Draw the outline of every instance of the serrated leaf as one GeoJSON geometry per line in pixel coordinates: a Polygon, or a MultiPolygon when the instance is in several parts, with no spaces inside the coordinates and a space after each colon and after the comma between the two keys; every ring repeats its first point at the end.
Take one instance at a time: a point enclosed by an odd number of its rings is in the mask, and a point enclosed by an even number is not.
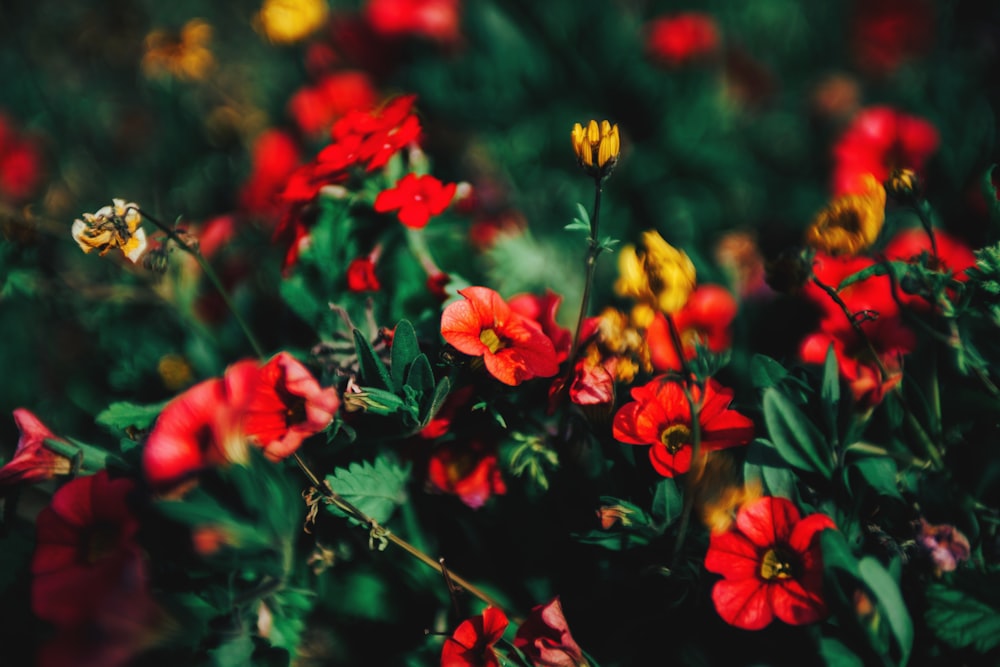
{"type": "MultiPolygon", "coordinates": [[[[379,456],[372,462],[351,463],[347,469],[337,468],[334,473],[325,477],[334,492],[370,518],[381,524],[387,522],[395,509],[407,500],[406,487],[411,471],[409,462],[404,466],[386,456],[379,456]]],[[[333,505],[326,506],[335,515],[349,518],[354,523],[361,524],[333,505]]]]}
{"type": "Polygon", "coordinates": [[[763,411],[771,441],[786,462],[803,471],[816,472],[829,479],[832,473],[832,466],[827,444],[823,436],[806,415],[776,388],[772,387],[765,390],[763,398],[763,411]]]}
{"type": "Polygon", "coordinates": [[[363,384],[385,390],[393,390],[393,383],[390,373],[360,330],[354,329],[353,334],[360,367],[360,374],[363,384]]]}
{"type": "Polygon", "coordinates": [[[754,387],[758,389],[764,389],[775,386],[781,382],[788,374],[787,369],[777,361],[765,355],[755,353],[750,362],[751,379],[754,387]]]}
{"type": "Polygon", "coordinates": [[[875,557],[867,556],[858,561],[858,571],[861,579],[875,596],[895,638],[901,653],[899,664],[904,666],[908,661],[914,638],[913,624],[897,582],[875,557]]]}
{"type": "Polygon", "coordinates": [[[420,353],[419,346],[413,326],[409,321],[404,319],[397,323],[392,340],[390,367],[391,376],[393,383],[393,389],[398,392],[402,387],[410,365],[420,353]]]}
{"type": "Polygon", "coordinates": [[[954,648],[965,648],[970,646],[982,653],[994,649],[1000,642],[1000,611],[965,592],[937,583],[931,583],[926,590],[928,608],[925,613],[925,619],[935,636],[954,648]]]}
{"type": "Polygon", "coordinates": [[[142,405],[124,401],[122,402],[115,402],[96,416],[95,422],[113,432],[124,432],[131,427],[141,430],[145,430],[154,422],[165,406],[168,401],[149,405],[142,405]]]}

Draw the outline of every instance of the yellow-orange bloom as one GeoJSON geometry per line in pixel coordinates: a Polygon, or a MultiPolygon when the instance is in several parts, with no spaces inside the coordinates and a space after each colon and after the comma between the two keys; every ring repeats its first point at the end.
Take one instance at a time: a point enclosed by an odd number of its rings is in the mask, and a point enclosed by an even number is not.
{"type": "Polygon", "coordinates": [[[298,42],[309,36],[324,25],[329,12],[328,0],[266,0],[259,11],[257,25],[271,43],[286,44],[298,42]]]}
{"type": "Polygon", "coordinates": [[[83,219],[74,220],[71,231],[74,239],[86,254],[96,249],[103,257],[110,249],[117,248],[133,263],[137,262],[147,247],[147,240],[144,230],[140,227],[141,217],[137,205],[115,198],[112,206],[103,207],[93,214],[84,212],[83,219]]]}
{"type": "Polygon", "coordinates": [[[816,218],[806,232],[805,243],[810,246],[833,256],[856,255],[869,247],[876,241],[884,223],[885,215],[886,193],[885,188],[870,174],[866,174],[862,180],[863,188],[861,192],[842,195],[833,200],[816,218]]]}
{"type": "Polygon", "coordinates": [[[579,162],[588,172],[594,175],[607,176],[616,164],[620,154],[620,138],[618,124],[613,125],[607,120],[603,120],[600,124],[595,120],[591,120],[586,128],[579,123],[574,124],[571,134],[571,141],[579,162]]]}
{"type": "Polygon", "coordinates": [[[212,36],[212,27],[202,19],[195,18],[185,23],[178,36],[162,29],[149,32],[145,40],[145,51],[141,64],[143,72],[148,76],[154,76],[166,73],[181,79],[202,80],[215,65],[214,57],[209,47],[212,36]]]}
{"type": "Polygon", "coordinates": [[[683,308],[696,284],[696,273],[694,265],[686,253],[671,246],[654,230],[647,230],[642,237],[642,247],[637,250],[635,246],[627,245],[619,252],[619,278],[614,285],[617,294],[635,299],[667,314],[672,314],[683,308]]]}

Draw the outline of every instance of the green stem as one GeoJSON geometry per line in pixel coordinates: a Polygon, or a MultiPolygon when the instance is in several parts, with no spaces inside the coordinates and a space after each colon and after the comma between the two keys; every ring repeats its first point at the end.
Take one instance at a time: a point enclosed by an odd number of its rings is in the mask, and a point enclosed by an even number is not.
{"type": "Polygon", "coordinates": [[[676,571],[686,537],[690,518],[693,508],[694,487],[701,477],[703,470],[700,453],[701,437],[701,430],[699,417],[701,406],[697,404],[691,392],[689,384],[690,380],[686,377],[682,382],[681,386],[689,407],[691,418],[691,444],[692,450],[691,467],[685,480],[685,488],[684,501],[677,539],[674,548],[671,570],[676,571]]]}
{"type": "Polygon", "coordinates": [[[210,264],[198,250],[187,243],[169,226],[158,220],[144,211],[137,208],[135,209],[143,218],[147,219],[162,231],[182,250],[195,258],[198,264],[222,298],[226,306],[234,316],[257,356],[262,359],[266,358],[263,349],[253,333],[251,328],[234,304],[219,277],[210,264]]]}
{"type": "Polygon", "coordinates": [[[929,204],[925,201],[920,201],[915,207],[921,225],[928,236],[931,246],[933,256],[937,261],[939,258],[938,249],[935,235],[929,213],[929,204]]]}

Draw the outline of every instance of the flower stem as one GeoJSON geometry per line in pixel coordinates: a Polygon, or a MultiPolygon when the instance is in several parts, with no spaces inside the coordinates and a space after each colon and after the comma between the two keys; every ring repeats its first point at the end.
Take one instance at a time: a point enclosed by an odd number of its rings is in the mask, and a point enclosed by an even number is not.
{"type": "Polygon", "coordinates": [[[158,220],[144,211],[137,208],[135,209],[143,218],[147,219],[167,235],[180,249],[194,257],[198,264],[222,298],[227,307],[233,314],[255,353],[262,360],[265,356],[262,347],[248,324],[234,304],[216,272],[198,249],[188,244],[169,226],[158,220]]]}
{"type": "Polygon", "coordinates": [[[929,213],[929,204],[925,201],[920,201],[915,207],[921,225],[929,238],[933,257],[937,261],[939,257],[936,239],[929,213]]]}
{"type": "MultiPolygon", "coordinates": [[[[692,453],[691,466],[686,479],[683,508],[673,555],[671,569],[676,570],[682,552],[693,507],[694,486],[700,479],[704,469],[701,462],[701,428],[699,416],[701,407],[700,402],[696,402],[691,392],[689,384],[690,380],[688,375],[681,383],[681,387],[687,400],[691,417],[691,441],[692,453]]],[[[705,395],[702,391],[699,395],[705,395]]]]}

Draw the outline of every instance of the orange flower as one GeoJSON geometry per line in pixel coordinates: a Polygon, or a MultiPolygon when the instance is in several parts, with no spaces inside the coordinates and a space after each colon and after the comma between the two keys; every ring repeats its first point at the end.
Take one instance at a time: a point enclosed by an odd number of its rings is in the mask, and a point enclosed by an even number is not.
{"type": "Polygon", "coordinates": [[[517,385],[526,380],[536,377],[552,377],[559,371],[554,345],[538,324],[514,312],[498,293],[486,287],[473,286],[458,291],[467,300],[449,304],[442,314],[441,333],[445,340],[462,353],[483,358],[486,368],[495,378],[508,385],[517,385]]]}

